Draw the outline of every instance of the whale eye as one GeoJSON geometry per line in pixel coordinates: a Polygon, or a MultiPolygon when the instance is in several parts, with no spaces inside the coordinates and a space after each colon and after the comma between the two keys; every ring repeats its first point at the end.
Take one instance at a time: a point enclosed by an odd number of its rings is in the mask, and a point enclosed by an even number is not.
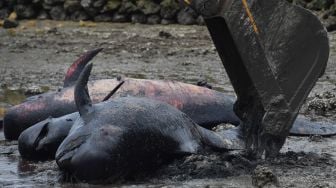
{"type": "Polygon", "coordinates": [[[106,136],[109,134],[107,130],[103,127],[103,128],[100,129],[101,135],[106,136]]]}
{"type": "Polygon", "coordinates": [[[104,136],[116,136],[120,134],[122,130],[121,128],[115,126],[109,125],[107,126],[101,127],[100,130],[99,129],[101,135],[104,136]]]}

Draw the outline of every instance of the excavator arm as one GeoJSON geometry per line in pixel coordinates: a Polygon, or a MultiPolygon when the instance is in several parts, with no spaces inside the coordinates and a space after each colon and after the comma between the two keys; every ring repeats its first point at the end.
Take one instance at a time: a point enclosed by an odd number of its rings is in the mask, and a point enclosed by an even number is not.
{"type": "Polygon", "coordinates": [[[329,44],[326,30],[316,16],[307,10],[289,3],[283,0],[183,0],[185,4],[193,8],[203,16],[207,27],[235,91],[237,95],[237,99],[234,110],[238,117],[242,120],[241,124],[246,143],[247,150],[259,157],[268,157],[277,156],[287,137],[300,108],[318,79],[324,72],[329,56],[329,44]]]}

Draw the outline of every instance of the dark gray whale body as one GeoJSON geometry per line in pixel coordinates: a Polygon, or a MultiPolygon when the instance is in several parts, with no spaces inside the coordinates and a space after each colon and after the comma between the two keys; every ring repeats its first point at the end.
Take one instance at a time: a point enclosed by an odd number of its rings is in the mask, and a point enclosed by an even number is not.
{"type": "Polygon", "coordinates": [[[56,161],[61,170],[69,173],[75,178],[81,181],[92,182],[100,181],[108,179],[111,180],[131,176],[137,173],[153,169],[170,160],[182,155],[196,153],[202,150],[207,146],[217,149],[243,149],[242,143],[236,143],[212,131],[202,128],[192,121],[187,115],[170,105],[157,101],[144,98],[124,97],[105,102],[92,105],[86,87],[88,77],[93,64],[89,64],[82,73],[76,86],[75,93],[75,100],[81,117],[76,120],[69,134],[59,147],[56,153],[56,161]]]}
{"type": "Polygon", "coordinates": [[[155,167],[165,162],[182,155],[196,153],[202,150],[205,145],[211,146],[220,149],[231,149],[231,142],[225,139],[213,132],[205,129],[197,125],[185,114],[168,104],[148,99],[142,98],[124,97],[100,104],[94,106],[94,112],[77,120],[76,124],[81,124],[79,128],[74,129],[62,143],[58,149],[56,155],[56,159],[57,163],[62,170],[69,172],[76,178],[86,181],[92,181],[110,178],[126,177],[155,167]],[[208,141],[212,138],[212,142],[208,141]]]}

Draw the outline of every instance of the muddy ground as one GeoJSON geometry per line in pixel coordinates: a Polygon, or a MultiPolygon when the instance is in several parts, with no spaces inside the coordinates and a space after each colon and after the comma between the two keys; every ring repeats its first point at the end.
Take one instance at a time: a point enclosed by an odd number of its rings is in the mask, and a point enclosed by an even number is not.
{"type": "MultiPolygon", "coordinates": [[[[103,47],[104,51],[95,58],[92,79],[111,78],[120,75],[125,75],[129,77],[155,79],[166,79],[194,83],[201,79],[207,80],[215,89],[233,95],[233,90],[214,47],[204,26],[183,26],[177,25],[163,26],[99,23],[100,24],[87,23],[39,21],[26,21],[21,23],[19,28],[12,30],[0,30],[0,118],[6,108],[23,100],[25,96],[49,90],[54,90],[62,86],[62,81],[68,66],[83,52],[90,49],[103,47]]],[[[269,161],[251,161],[240,155],[220,153],[208,153],[186,157],[175,161],[149,176],[117,184],[128,187],[134,185],[145,187],[172,187],[176,186],[191,187],[252,187],[252,175],[255,167],[269,180],[277,176],[280,187],[336,187],[336,137],[323,138],[319,137],[289,137],[279,158],[269,161]]],[[[17,187],[55,186],[60,187],[88,187],[90,185],[65,182],[54,161],[42,162],[32,162],[21,159],[18,153],[16,142],[6,142],[1,131],[0,142],[0,186],[17,187]]],[[[336,122],[336,65],[335,61],[336,51],[336,33],[330,33],[332,53],[326,73],[319,81],[304,106],[301,112],[314,119],[336,122]]]]}

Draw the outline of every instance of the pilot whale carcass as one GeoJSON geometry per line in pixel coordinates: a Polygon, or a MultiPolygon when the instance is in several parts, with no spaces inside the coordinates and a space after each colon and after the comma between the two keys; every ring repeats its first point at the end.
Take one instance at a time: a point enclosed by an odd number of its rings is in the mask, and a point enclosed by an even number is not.
{"type": "MultiPolygon", "coordinates": [[[[224,122],[238,123],[232,108],[235,99],[219,92],[206,88],[174,81],[152,80],[125,78],[123,87],[116,92],[113,98],[125,96],[134,96],[145,97],[169,103],[187,114],[200,125],[207,127],[224,122]]],[[[4,120],[4,132],[6,139],[15,140],[18,138],[22,131],[33,125],[50,117],[56,118],[71,113],[76,112],[73,93],[75,80],[79,77],[78,72],[83,69],[83,65],[87,64],[92,57],[100,51],[94,50],[88,52],[83,55],[70,67],[65,79],[64,84],[65,88],[55,92],[50,92],[28,98],[26,101],[9,109],[5,115],[4,120]]],[[[88,87],[93,103],[101,102],[110,92],[114,88],[121,82],[119,79],[106,79],[93,81],[88,83],[88,87]]]]}
{"type": "MultiPolygon", "coordinates": [[[[18,140],[19,151],[22,157],[32,160],[42,160],[53,159],[55,155],[56,151],[58,147],[61,143],[67,136],[72,127],[74,122],[78,119],[80,113],[76,112],[57,118],[49,118],[43,121],[38,123],[22,132],[18,140]]],[[[336,125],[328,122],[317,122],[311,121],[307,118],[303,116],[299,116],[299,118],[295,122],[291,130],[290,131],[292,136],[315,136],[313,135],[329,136],[336,135],[336,125]]],[[[239,120],[237,117],[237,123],[239,120]]],[[[238,124],[234,124],[234,125],[238,126],[238,124]]]]}
{"type": "Polygon", "coordinates": [[[80,116],[75,122],[69,134],[59,147],[56,153],[56,161],[61,170],[71,174],[75,178],[81,181],[91,182],[107,180],[114,180],[118,178],[123,178],[131,176],[140,172],[142,173],[156,168],[165,162],[183,155],[195,153],[199,152],[207,146],[217,149],[223,150],[232,149],[240,149],[244,148],[242,142],[237,139],[236,140],[226,139],[225,135],[221,135],[201,127],[194,122],[185,114],[169,104],[146,98],[134,97],[122,97],[93,105],[86,87],[89,75],[93,65],[89,63],[82,73],[75,88],[75,100],[80,116]]]}

